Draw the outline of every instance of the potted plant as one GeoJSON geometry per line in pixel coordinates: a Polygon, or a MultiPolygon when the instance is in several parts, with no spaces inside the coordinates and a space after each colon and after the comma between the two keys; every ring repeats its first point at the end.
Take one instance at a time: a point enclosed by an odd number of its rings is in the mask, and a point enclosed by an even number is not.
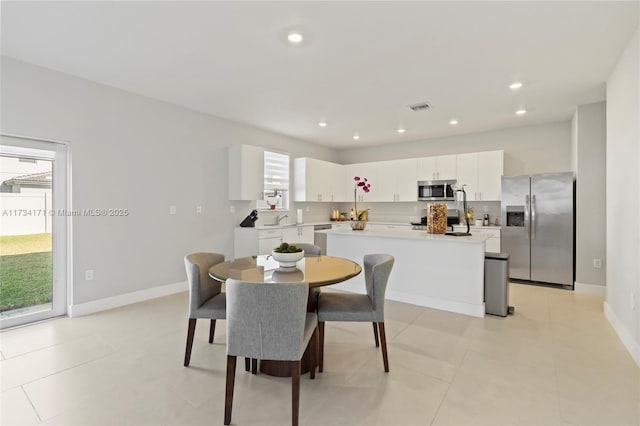
{"type": "Polygon", "coordinates": [[[351,226],[353,230],[364,230],[367,222],[369,208],[362,211],[358,211],[357,206],[357,192],[358,188],[361,188],[363,192],[367,193],[370,192],[371,185],[368,182],[367,178],[363,177],[355,176],[354,179],[355,182],[354,187],[354,206],[355,218],[351,221],[351,226]]]}

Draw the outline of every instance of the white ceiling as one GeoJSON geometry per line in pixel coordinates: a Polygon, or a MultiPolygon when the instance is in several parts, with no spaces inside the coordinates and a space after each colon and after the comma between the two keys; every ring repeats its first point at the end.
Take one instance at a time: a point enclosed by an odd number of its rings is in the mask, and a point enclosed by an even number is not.
{"type": "Polygon", "coordinates": [[[561,2],[195,2],[176,1],[98,2],[2,2],[2,54],[167,102],[332,147],[343,148],[423,139],[440,136],[569,119],[575,106],[605,99],[605,82],[623,48],[638,27],[639,1],[561,2]],[[288,30],[300,29],[306,38],[299,47],[285,41],[288,30]],[[412,112],[407,105],[427,100],[434,106],[430,111],[412,112]],[[522,80],[524,87],[516,93],[507,88],[512,80],[522,80]],[[513,111],[524,106],[529,113],[518,118],[513,111]],[[456,128],[447,124],[453,116],[461,122],[456,128]],[[316,125],[321,119],[330,123],[325,129],[316,125]],[[401,136],[396,130],[401,125],[407,129],[401,136]],[[362,137],[358,142],[351,138],[356,132],[362,137]]]}

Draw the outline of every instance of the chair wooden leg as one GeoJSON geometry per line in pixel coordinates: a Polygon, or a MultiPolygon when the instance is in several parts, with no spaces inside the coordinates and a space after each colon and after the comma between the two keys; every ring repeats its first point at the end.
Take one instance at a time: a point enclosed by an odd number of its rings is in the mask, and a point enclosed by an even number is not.
{"type": "Polygon", "coordinates": [[[311,355],[309,358],[309,363],[310,379],[315,379],[315,372],[317,363],[318,353],[318,331],[317,327],[315,327],[310,343],[311,347],[311,355]]]}
{"type": "Polygon", "coordinates": [[[258,370],[257,363],[257,358],[253,358],[251,359],[252,363],[252,366],[251,371],[252,369],[252,374],[257,374],[257,368],[258,370]]]}
{"type": "Polygon", "coordinates": [[[379,347],[379,340],[377,324],[374,321],[373,323],[373,327],[375,342],[375,346],[378,347],[379,347]]]}
{"type": "Polygon", "coordinates": [[[184,366],[189,366],[192,349],[192,347],[195,331],[196,324],[197,318],[190,318],[188,322],[188,331],[186,345],[184,364],[184,366]]]}
{"type": "Polygon", "coordinates": [[[389,372],[388,356],[387,352],[386,337],[385,333],[384,322],[379,322],[378,325],[380,334],[380,338],[382,346],[382,352],[384,367],[385,372],[389,372]]]}
{"type": "Polygon", "coordinates": [[[227,355],[227,364],[226,387],[225,402],[225,406],[224,425],[230,425],[231,421],[233,398],[235,377],[236,361],[236,356],[227,355]]]}
{"type": "Polygon", "coordinates": [[[301,361],[290,361],[291,368],[292,386],[292,425],[297,426],[299,419],[299,405],[300,383],[300,379],[301,361]]]}
{"type": "Polygon", "coordinates": [[[211,319],[209,335],[209,342],[210,344],[213,343],[215,331],[216,321],[215,319],[211,319]]]}
{"type": "Polygon", "coordinates": [[[250,358],[246,357],[244,358],[245,360],[245,371],[248,372],[250,371],[250,358]]]}
{"type": "Polygon", "coordinates": [[[319,351],[318,349],[319,355],[318,370],[321,374],[323,372],[323,368],[324,348],[324,328],[325,324],[324,321],[318,323],[319,339],[319,351]]]}

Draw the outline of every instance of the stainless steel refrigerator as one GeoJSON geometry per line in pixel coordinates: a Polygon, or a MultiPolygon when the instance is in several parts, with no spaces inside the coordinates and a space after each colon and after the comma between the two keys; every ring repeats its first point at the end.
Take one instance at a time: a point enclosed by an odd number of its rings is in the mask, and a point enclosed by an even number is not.
{"type": "Polygon", "coordinates": [[[564,285],[574,285],[574,180],[572,172],[502,177],[502,201],[501,206],[502,226],[502,251],[509,254],[509,278],[564,285]]]}

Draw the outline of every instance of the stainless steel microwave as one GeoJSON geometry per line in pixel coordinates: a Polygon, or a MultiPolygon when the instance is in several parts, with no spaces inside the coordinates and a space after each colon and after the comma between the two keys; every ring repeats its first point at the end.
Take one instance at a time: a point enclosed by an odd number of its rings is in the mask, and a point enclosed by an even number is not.
{"type": "Polygon", "coordinates": [[[455,189],[454,187],[457,182],[456,180],[438,180],[434,181],[418,181],[418,200],[425,201],[451,201],[455,200],[455,189]]]}

